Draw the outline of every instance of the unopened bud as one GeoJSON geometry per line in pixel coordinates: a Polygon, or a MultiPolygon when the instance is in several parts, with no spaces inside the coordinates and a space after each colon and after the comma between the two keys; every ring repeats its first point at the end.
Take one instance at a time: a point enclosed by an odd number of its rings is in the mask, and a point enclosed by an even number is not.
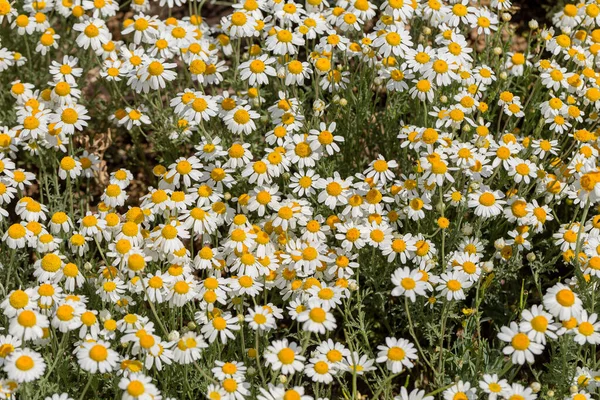
{"type": "Polygon", "coordinates": [[[532,262],[536,260],[536,256],[535,254],[531,252],[532,253],[528,253],[526,257],[529,262],[532,262]]]}
{"type": "Polygon", "coordinates": [[[503,49],[500,47],[496,47],[493,49],[493,53],[498,56],[503,54],[503,49]]]}
{"type": "Polygon", "coordinates": [[[534,393],[538,393],[541,389],[541,384],[538,382],[535,382],[531,383],[530,387],[534,393]]]}
{"type": "Polygon", "coordinates": [[[508,78],[508,74],[504,71],[500,73],[499,76],[500,79],[505,80],[508,78]]]}
{"type": "Polygon", "coordinates": [[[487,261],[483,263],[482,267],[484,271],[484,272],[489,273],[493,272],[494,266],[492,261],[487,261]]]}
{"type": "Polygon", "coordinates": [[[446,102],[447,104],[448,100],[447,96],[443,95],[441,96],[440,97],[440,102],[445,104],[446,102]]]}
{"type": "Polygon", "coordinates": [[[180,337],[180,336],[179,332],[174,330],[175,331],[171,331],[168,335],[168,340],[172,342],[174,341],[178,341],[180,337]]]}
{"type": "Polygon", "coordinates": [[[528,24],[529,28],[532,30],[537,30],[539,28],[539,24],[537,20],[530,20],[528,24]]]}
{"type": "Polygon", "coordinates": [[[339,101],[339,104],[342,106],[346,106],[348,103],[347,99],[343,98],[342,97],[339,101]]]}
{"type": "Polygon", "coordinates": [[[465,224],[462,228],[462,233],[467,236],[469,236],[473,233],[473,229],[471,225],[469,224],[465,224]]]}
{"type": "Polygon", "coordinates": [[[509,21],[512,19],[512,15],[509,13],[503,13],[502,15],[502,19],[504,22],[508,22],[509,21]]]}
{"type": "Polygon", "coordinates": [[[188,329],[193,330],[195,330],[197,326],[195,322],[193,321],[189,321],[187,325],[188,329]]]}
{"type": "Polygon", "coordinates": [[[281,374],[280,376],[279,374],[278,380],[281,384],[285,384],[287,381],[287,377],[285,375],[281,374]]]}
{"type": "Polygon", "coordinates": [[[111,315],[110,311],[109,311],[105,309],[101,310],[99,314],[99,318],[101,322],[104,322],[110,319],[111,319],[111,315]]]}
{"type": "Polygon", "coordinates": [[[571,394],[577,393],[578,392],[578,388],[577,385],[574,385],[570,386],[569,390],[571,394]]]}
{"type": "Polygon", "coordinates": [[[422,31],[424,35],[431,35],[432,31],[430,27],[426,26],[424,27],[423,27],[422,31]]]}
{"type": "Polygon", "coordinates": [[[445,204],[442,202],[440,202],[436,204],[436,211],[440,213],[442,213],[445,209],[445,204]]]}

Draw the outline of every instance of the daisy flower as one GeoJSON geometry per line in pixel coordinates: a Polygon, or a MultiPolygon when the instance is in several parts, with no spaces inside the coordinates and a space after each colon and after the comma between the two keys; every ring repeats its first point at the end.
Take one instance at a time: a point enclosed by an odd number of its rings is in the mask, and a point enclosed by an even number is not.
{"type": "Polygon", "coordinates": [[[388,337],[387,336],[385,345],[380,345],[376,348],[379,350],[376,362],[381,363],[386,363],[386,367],[393,373],[396,374],[402,372],[406,368],[411,369],[414,365],[412,361],[417,359],[417,351],[413,344],[405,339],[399,339],[388,337]]]}
{"type": "Polygon", "coordinates": [[[120,357],[117,352],[111,349],[109,343],[101,340],[95,341],[84,342],[76,349],[76,354],[79,364],[82,369],[91,373],[106,373],[115,370],[120,357]]]}
{"type": "Polygon", "coordinates": [[[146,376],[141,373],[133,373],[128,376],[122,378],[119,382],[119,387],[123,392],[122,400],[136,400],[157,399],[161,398],[160,392],[152,382],[152,378],[146,376]]]}
{"type": "Polygon", "coordinates": [[[173,350],[173,360],[178,363],[184,365],[192,363],[200,358],[202,350],[208,346],[201,337],[197,336],[194,332],[187,332],[178,340],[176,345],[173,350]]]}
{"type": "Polygon", "coordinates": [[[440,281],[436,288],[436,290],[440,292],[440,296],[445,297],[448,301],[455,300],[463,300],[466,298],[464,290],[470,288],[473,284],[465,273],[458,271],[454,271],[447,273],[440,274],[440,281]]]}
{"type": "Polygon", "coordinates": [[[235,336],[232,331],[236,331],[240,329],[237,316],[230,314],[224,314],[220,316],[216,316],[200,329],[209,343],[213,343],[218,338],[225,345],[229,339],[235,340],[235,336]]]}
{"type": "Polygon", "coordinates": [[[472,385],[468,382],[464,382],[461,380],[454,385],[448,389],[443,392],[443,396],[444,400],[453,400],[457,399],[474,400],[478,397],[477,396],[475,389],[470,386],[472,385]]]}
{"type": "Polygon", "coordinates": [[[318,333],[320,334],[324,334],[329,331],[333,331],[337,325],[334,317],[332,313],[324,308],[321,307],[321,302],[316,299],[309,300],[307,309],[298,315],[297,322],[303,322],[303,328],[305,331],[318,333]]]}
{"type": "Polygon", "coordinates": [[[91,18],[79,23],[73,24],[73,30],[80,33],[76,39],[76,44],[84,49],[88,49],[90,47],[97,52],[102,50],[102,45],[107,43],[110,39],[110,34],[103,19],[91,18]]]}
{"type": "Polygon", "coordinates": [[[574,341],[582,345],[589,343],[594,345],[600,343],[600,322],[598,321],[598,317],[596,313],[590,314],[588,315],[587,311],[583,310],[580,315],[577,328],[574,332],[575,334],[574,341]]]}
{"type": "Polygon", "coordinates": [[[578,318],[584,310],[583,309],[581,299],[573,292],[571,288],[561,283],[557,283],[557,284],[548,289],[543,299],[543,305],[549,313],[563,321],[569,320],[572,317],[578,318]]]}
{"type": "Polygon", "coordinates": [[[291,375],[297,372],[301,372],[304,368],[305,357],[300,354],[302,350],[295,342],[290,342],[286,339],[274,341],[268,346],[264,354],[265,362],[266,366],[271,365],[271,368],[275,371],[281,371],[282,374],[287,375],[291,375]]]}
{"type": "Polygon", "coordinates": [[[10,321],[9,332],[12,336],[18,337],[25,341],[40,339],[44,336],[43,329],[49,328],[49,323],[48,318],[44,315],[39,313],[38,311],[25,309],[18,312],[16,316],[10,321]]]}
{"type": "Polygon", "coordinates": [[[19,383],[30,382],[37,380],[43,375],[46,368],[46,365],[42,356],[38,353],[32,350],[24,348],[26,349],[18,349],[12,352],[7,358],[4,365],[4,370],[6,371],[8,378],[13,380],[19,383]]]}
{"type": "Polygon", "coordinates": [[[494,217],[502,213],[502,205],[507,203],[503,200],[504,194],[499,191],[494,191],[483,185],[477,192],[469,194],[468,206],[475,209],[474,211],[475,215],[485,218],[494,217]]]}
{"type": "Polygon", "coordinates": [[[54,81],[65,81],[71,85],[76,85],[76,79],[80,77],[83,73],[83,69],[77,67],[78,63],[78,58],[66,55],[62,58],[62,62],[52,61],[52,62],[49,68],[49,72],[53,77],[54,81]]]}
{"type": "Polygon", "coordinates": [[[429,285],[422,280],[423,274],[418,270],[411,270],[407,267],[399,268],[392,274],[391,280],[395,287],[391,292],[392,296],[404,296],[410,299],[414,303],[416,300],[416,295],[423,296],[427,296],[426,290],[428,289],[429,285]]]}
{"type": "Polygon", "coordinates": [[[528,334],[529,339],[544,345],[546,344],[546,337],[553,339],[557,338],[555,331],[559,328],[553,322],[552,316],[548,313],[544,311],[543,306],[539,305],[535,305],[529,310],[523,310],[522,315],[521,313],[522,320],[519,325],[521,332],[528,334]]]}
{"type": "Polygon", "coordinates": [[[503,353],[507,355],[512,355],[512,360],[513,364],[524,364],[525,362],[532,363],[535,361],[534,356],[542,353],[544,346],[541,344],[531,341],[526,333],[521,330],[516,322],[511,322],[510,326],[503,326],[498,334],[498,338],[503,341],[509,343],[503,350],[503,353]]]}
{"type": "Polygon", "coordinates": [[[276,76],[276,71],[270,64],[275,63],[276,59],[265,54],[258,57],[240,64],[238,68],[240,71],[240,78],[243,80],[247,80],[251,86],[260,85],[268,85],[268,76],[276,76]]]}
{"type": "Polygon", "coordinates": [[[228,113],[223,120],[228,129],[235,134],[244,134],[248,135],[256,129],[256,125],[254,121],[259,118],[259,114],[251,109],[249,105],[237,107],[228,113]]]}
{"type": "Polygon", "coordinates": [[[498,400],[499,396],[503,396],[510,387],[506,379],[499,379],[498,374],[485,374],[479,382],[479,386],[488,396],[488,400],[498,400]]]}
{"type": "Polygon", "coordinates": [[[305,41],[300,34],[283,28],[275,28],[275,32],[267,38],[265,44],[267,49],[277,55],[295,55],[298,51],[298,46],[304,45],[305,41]]]}

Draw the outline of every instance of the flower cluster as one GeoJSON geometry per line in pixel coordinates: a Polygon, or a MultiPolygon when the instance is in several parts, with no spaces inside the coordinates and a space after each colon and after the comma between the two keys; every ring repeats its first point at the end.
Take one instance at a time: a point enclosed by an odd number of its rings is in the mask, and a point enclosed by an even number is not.
{"type": "Polygon", "coordinates": [[[358,399],[364,391],[374,398],[467,400],[479,398],[519,400],[542,398],[591,399],[600,385],[596,348],[600,338],[595,292],[600,278],[600,60],[600,6],[593,0],[567,5],[552,16],[552,27],[540,29],[536,21],[530,22],[525,49],[510,44],[512,7],[509,0],[492,0],[488,6],[465,0],[387,0],[380,4],[366,0],[239,0],[213,24],[201,18],[204,2],[176,0],[118,2],[113,0],[0,1],[0,77],[8,87],[0,132],[1,320],[5,329],[0,339],[0,398],[71,400],[72,396],[147,400],[196,398],[199,391],[211,399],[358,399]],[[68,393],[57,393],[57,388],[72,385],[73,375],[83,382],[68,393]]]}

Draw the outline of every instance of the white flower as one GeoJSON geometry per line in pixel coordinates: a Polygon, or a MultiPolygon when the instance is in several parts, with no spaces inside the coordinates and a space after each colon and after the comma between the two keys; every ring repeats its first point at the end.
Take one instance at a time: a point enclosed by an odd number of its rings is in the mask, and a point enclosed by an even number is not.
{"type": "Polygon", "coordinates": [[[387,337],[385,345],[380,345],[376,348],[379,350],[376,362],[381,363],[386,363],[386,367],[393,373],[396,374],[402,372],[406,368],[410,369],[414,366],[413,361],[417,359],[417,351],[413,344],[405,339],[399,339],[387,337]]]}
{"type": "Polygon", "coordinates": [[[511,322],[510,327],[503,326],[498,334],[498,338],[503,341],[510,344],[503,348],[503,353],[507,355],[512,355],[512,360],[513,364],[524,364],[525,362],[532,363],[535,361],[534,356],[539,354],[543,351],[544,347],[543,345],[532,341],[529,339],[528,335],[521,330],[516,322],[511,322]]]}

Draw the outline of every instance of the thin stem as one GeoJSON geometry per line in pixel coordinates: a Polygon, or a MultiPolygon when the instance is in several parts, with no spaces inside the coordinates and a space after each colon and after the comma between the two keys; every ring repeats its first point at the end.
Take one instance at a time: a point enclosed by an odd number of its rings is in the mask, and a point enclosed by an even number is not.
{"type": "Polygon", "coordinates": [[[94,375],[93,374],[89,374],[89,377],[87,383],[82,392],[79,398],[79,400],[83,400],[85,397],[85,395],[91,384],[94,377],[94,375]]]}
{"type": "Polygon", "coordinates": [[[435,372],[435,369],[426,356],[420,344],[415,332],[413,323],[409,307],[408,301],[408,297],[405,297],[405,309],[409,325],[409,330],[412,337],[422,358],[429,367],[435,372]]]}

